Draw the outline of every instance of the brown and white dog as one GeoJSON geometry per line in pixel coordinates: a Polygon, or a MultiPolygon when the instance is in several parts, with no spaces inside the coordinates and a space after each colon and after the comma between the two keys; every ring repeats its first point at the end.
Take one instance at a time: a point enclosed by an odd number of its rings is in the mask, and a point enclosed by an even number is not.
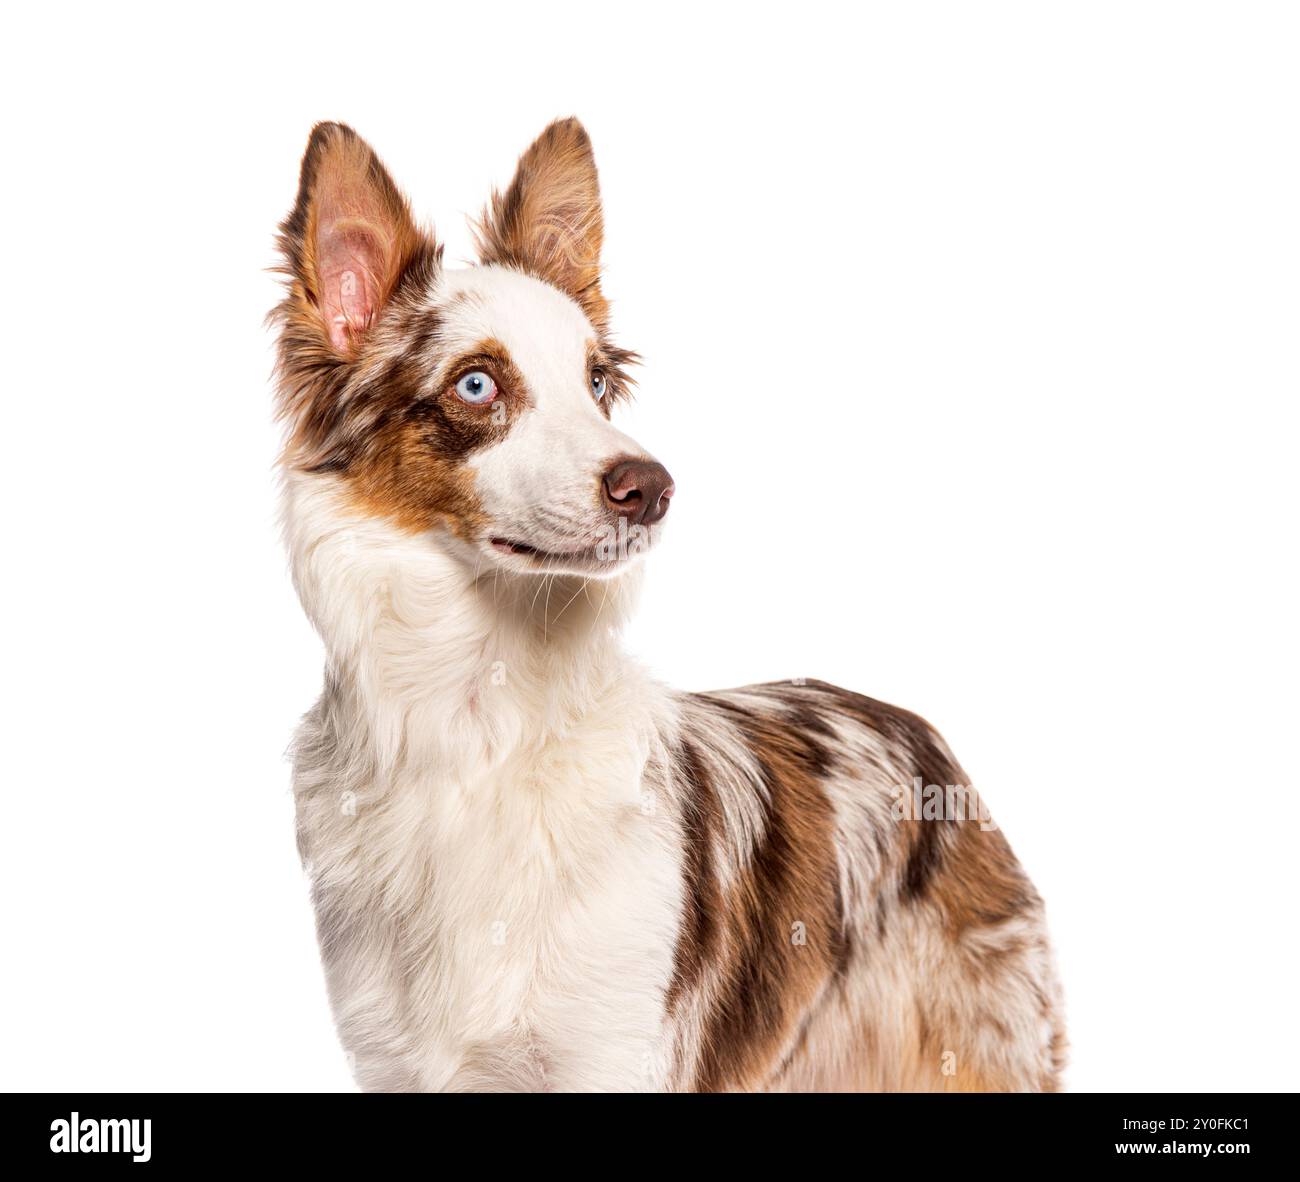
{"type": "Polygon", "coordinates": [[[297,736],[295,781],[300,849],[312,878],[320,941],[336,1022],[361,1087],[381,1090],[1034,1090],[1058,1087],[1064,1039],[1041,902],[998,831],[954,797],[966,780],[941,738],[915,715],[824,683],[781,683],[713,693],[677,693],[654,682],[619,650],[617,631],[631,604],[639,556],[657,540],[674,488],[666,469],[609,422],[635,356],[612,343],[599,277],[602,217],[590,140],[574,119],[554,122],[524,154],[509,189],[494,196],[478,230],[481,266],[451,271],[370,147],[345,125],[320,124],[308,142],[296,205],[280,229],[289,293],[278,309],[280,412],[286,421],[285,528],[297,589],[328,650],[325,690],[297,736]]]}

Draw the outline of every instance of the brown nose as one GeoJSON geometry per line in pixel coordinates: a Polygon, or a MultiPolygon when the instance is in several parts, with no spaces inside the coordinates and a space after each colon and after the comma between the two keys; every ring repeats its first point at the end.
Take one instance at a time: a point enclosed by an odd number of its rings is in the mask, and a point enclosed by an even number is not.
{"type": "Polygon", "coordinates": [[[653,525],[666,515],[675,487],[671,476],[663,465],[655,461],[632,460],[617,463],[603,476],[603,488],[607,501],[616,512],[628,518],[632,524],[653,525]]]}

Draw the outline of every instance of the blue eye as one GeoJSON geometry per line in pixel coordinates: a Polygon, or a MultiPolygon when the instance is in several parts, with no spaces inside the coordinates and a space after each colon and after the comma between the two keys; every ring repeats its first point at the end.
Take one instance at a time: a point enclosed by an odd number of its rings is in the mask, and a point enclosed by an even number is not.
{"type": "Polygon", "coordinates": [[[455,385],[456,395],[464,402],[474,405],[481,405],[491,401],[497,393],[497,388],[491,377],[483,371],[473,371],[461,377],[455,385]]]}
{"type": "Polygon", "coordinates": [[[606,377],[603,371],[597,369],[592,371],[591,378],[591,383],[593,395],[598,401],[602,399],[606,393],[607,383],[606,377]]]}

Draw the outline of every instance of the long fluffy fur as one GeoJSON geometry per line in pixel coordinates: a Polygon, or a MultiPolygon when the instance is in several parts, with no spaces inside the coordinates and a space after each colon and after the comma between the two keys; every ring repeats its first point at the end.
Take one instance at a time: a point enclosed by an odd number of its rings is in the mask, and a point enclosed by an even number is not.
{"type": "Polygon", "coordinates": [[[710,694],[679,694],[655,682],[622,652],[616,636],[636,597],[636,562],[595,574],[583,568],[533,571],[489,543],[495,529],[549,540],[604,519],[587,486],[614,457],[641,454],[579,390],[587,367],[610,350],[594,268],[599,229],[594,176],[586,135],[571,120],[544,134],[489,217],[486,265],[460,277],[442,271],[433,242],[398,232],[403,248],[376,318],[331,350],[310,275],[312,212],[329,145],[343,143],[341,185],[378,185],[371,207],[401,221],[406,209],[377,160],[343,129],[314,136],[297,208],[284,227],[291,291],[281,311],[282,396],[291,431],[285,459],[285,532],[297,589],[328,650],[325,690],[298,733],[294,777],[300,850],[309,869],[331,1002],[359,1084],[373,1090],[1052,1090],[1060,1083],[1064,1038],[1041,901],[987,817],[909,816],[900,806],[910,785],[966,785],[967,779],[936,732],[912,714],[822,683],[764,685],[710,694]],[[457,403],[450,391],[462,357],[497,366],[511,410],[494,423],[457,403]],[[596,239],[555,244],[554,233],[591,234],[596,239]]]}

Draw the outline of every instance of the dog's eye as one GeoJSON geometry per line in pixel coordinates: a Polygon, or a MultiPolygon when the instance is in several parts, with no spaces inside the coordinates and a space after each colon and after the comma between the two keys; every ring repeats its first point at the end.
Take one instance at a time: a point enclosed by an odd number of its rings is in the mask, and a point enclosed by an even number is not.
{"type": "Polygon", "coordinates": [[[594,369],[591,374],[591,386],[594,397],[599,401],[604,397],[607,387],[607,382],[606,377],[603,371],[599,369],[594,369]]]}
{"type": "Polygon", "coordinates": [[[456,394],[462,401],[474,405],[481,405],[491,401],[497,393],[497,388],[491,377],[483,371],[473,371],[461,377],[456,384],[456,394]]]}

